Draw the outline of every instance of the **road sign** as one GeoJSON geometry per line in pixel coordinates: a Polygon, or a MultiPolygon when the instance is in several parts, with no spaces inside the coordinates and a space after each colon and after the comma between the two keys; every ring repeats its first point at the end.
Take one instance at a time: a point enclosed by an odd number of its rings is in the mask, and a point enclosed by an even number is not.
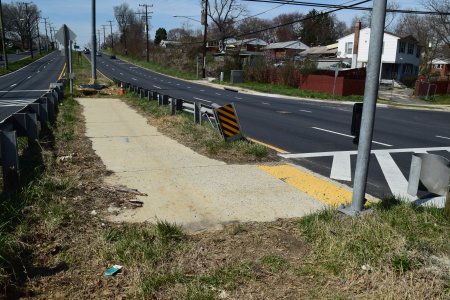
{"type": "Polygon", "coordinates": [[[216,108],[215,111],[216,116],[216,120],[218,120],[220,130],[225,141],[230,139],[234,140],[242,138],[240,131],[240,126],[234,105],[235,104],[229,104],[224,106],[216,108]]]}
{"type": "MultiPolygon", "coordinates": [[[[55,35],[56,40],[57,40],[59,43],[64,44],[64,26],[62,26],[55,35]]],[[[76,35],[75,33],[68,28],[69,36],[69,40],[75,40],[77,36],[76,35]]]]}

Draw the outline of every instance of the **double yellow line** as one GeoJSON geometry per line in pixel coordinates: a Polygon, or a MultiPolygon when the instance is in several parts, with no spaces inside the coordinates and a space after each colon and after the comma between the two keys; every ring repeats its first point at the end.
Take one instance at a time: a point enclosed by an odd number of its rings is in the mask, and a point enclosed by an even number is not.
{"type": "Polygon", "coordinates": [[[66,69],[66,63],[65,63],[63,68],[58,78],[59,81],[63,76],[66,69]]]}

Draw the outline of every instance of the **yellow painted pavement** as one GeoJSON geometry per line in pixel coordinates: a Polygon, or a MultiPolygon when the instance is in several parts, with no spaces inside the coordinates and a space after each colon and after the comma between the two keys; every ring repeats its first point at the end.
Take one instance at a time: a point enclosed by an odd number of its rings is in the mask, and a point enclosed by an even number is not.
{"type": "Polygon", "coordinates": [[[351,203],[352,195],[351,191],[318,177],[289,165],[269,166],[260,165],[259,168],[264,171],[296,188],[331,206],[337,206],[343,203],[351,203]]]}

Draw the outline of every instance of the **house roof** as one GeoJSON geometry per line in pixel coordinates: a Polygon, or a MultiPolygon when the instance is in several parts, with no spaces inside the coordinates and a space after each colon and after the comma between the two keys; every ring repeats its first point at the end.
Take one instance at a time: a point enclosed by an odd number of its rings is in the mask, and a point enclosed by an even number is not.
{"type": "Polygon", "coordinates": [[[450,64],[450,59],[444,59],[440,58],[442,59],[436,59],[432,60],[432,64],[450,64]]]}
{"type": "Polygon", "coordinates": [[[323,46],[311,47],[308,49],[300,53],[302,54],[299,54],[305,56],[308,55],[336,55],[337,51],[337,44],[331,44],[333,45],[323,46]]]}
{"type": "Polygon", "coordinates": [[[267,49],[287,49],[304,50],[309,49],[309,47],[303,43],[299,41],[296,40],[294,41],[281,42],[269,44],[266,48],[267,49]]]}
{"type": "Polygon", "coordinates": [[[261,46],[265,46],[269,45],[263,40],[257,38],[254,38],[250,39],[245,39],[241,40],[229,39],[224,42],[228,45],[252,45],[261,46]]]}

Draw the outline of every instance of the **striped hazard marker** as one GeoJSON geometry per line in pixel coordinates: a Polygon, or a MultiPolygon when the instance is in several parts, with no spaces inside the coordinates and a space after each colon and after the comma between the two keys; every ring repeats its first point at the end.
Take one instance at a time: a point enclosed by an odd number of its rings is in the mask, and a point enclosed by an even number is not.
{"type": "Polygon", "coordinates": [[[222,136],[224,137],[225,141],[230,140],[235,140],[243,138],[241,134],[240,126],[234,105],[235,104],[228,104],[221,107],[215,108],[216,120],[217,118],[219,126],[222,136]]]}

